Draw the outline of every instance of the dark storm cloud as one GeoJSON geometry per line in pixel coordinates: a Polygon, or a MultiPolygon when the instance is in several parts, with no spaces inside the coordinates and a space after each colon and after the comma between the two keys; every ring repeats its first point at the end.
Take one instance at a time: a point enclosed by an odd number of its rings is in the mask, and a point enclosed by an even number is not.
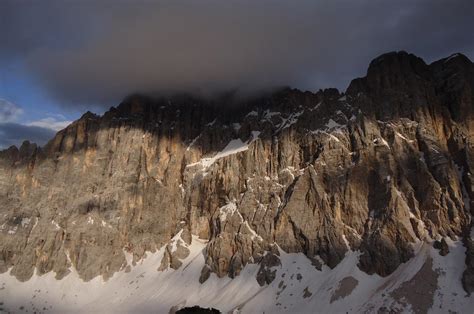
{"type": "Polygon", "coordinates": [[[429,61],[460,51],[472,58],[474,54],[474,43],[472,39],[474,0],[367,1],[178,1],[163,2],[153,1],[16,1],[2,0],[0,4],[1,17],[0,34],[5,47],[0,53],[1,62],[16,59],[24,60],[27,68],[50,93],[66,104],[89,103],[113,103],[131,91],[150,91],[157,92],[182,91],[204,93],[233,89],[252,91],[284,85],[313,90],[334,86],[344,89],[352,78],[363,75],[370,60],[381,53],[392,50],[406,50],[419,55],[429,61]]]}
{"type": "Polygon", "coordinates": [[[25,140],[36,143],[40,145],[44,144],[54,136],[55,132],[53,130],[46,128],[34,126],[28,126],[16,123],[0,123],[0,149],[5,149],[12,145],[19,145],[25,140]]]}

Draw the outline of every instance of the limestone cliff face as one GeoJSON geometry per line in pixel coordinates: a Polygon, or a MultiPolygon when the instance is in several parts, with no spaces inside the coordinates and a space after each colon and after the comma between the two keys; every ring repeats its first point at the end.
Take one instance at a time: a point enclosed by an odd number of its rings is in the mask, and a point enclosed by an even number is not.
{"type": "Polygon", "coordinates": [[[455,55],[428,65],[421,59],[403,52],[382,55],[371,63],[366,77],[354,80],[344,95],[333,89],[313,93],[285,89],[268,96],[233,104],[228,99],[205,101],[184,96],[167,100],[133,96],[101,116],[88,113],[60,132],[44,148],[25,142],[20,149],[12,148],[0,153],[0,272],[9,271],[20,280],[28,280],[35,271],[39,274],[54,271],[60,279],[73,267],[85,281],[101,274],[106,278],[128,267],[124,252],[132,253],[134,262],[167,244],[167,254],[157,269],[180,268],[192,233],[208,240],[205,265],[200,280],[205,281],[211,274],[237,276],[246,263],[261,263],[258,282],[264,284],[273,281],[271,267],[278,264],[278,246],[288,252],[302,252],[319,268],[322,262],[333,268],[342,260],[347,249],[362,251],[359,267],[366,272],[386,276],[413,256],[412,244],[418,241],[440,240],[444,237],[464,237],[467,249],[464,283],[467,291],[474,291],[473,245],[470,236],[473,192],[474,88],[474,65],[463,55],[455,55]]]}

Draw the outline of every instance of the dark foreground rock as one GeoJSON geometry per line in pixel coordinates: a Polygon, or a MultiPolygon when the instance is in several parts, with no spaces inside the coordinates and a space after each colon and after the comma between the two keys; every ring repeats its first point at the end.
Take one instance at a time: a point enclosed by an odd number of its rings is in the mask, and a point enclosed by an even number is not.
{"type": "Polygon", "coordinates": [[[218,310],[213,308],[203,308],[196,306],[192,306],[194,307],[186,307],[179,310],[174,313],[179,314],[218,314],[222,313],[218,310]]]}

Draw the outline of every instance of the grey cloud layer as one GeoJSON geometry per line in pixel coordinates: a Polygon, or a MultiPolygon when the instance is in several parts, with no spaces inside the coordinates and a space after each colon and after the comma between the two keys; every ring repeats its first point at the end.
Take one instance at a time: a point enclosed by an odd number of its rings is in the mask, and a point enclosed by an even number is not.
{"type": "Polygon", "coordinates": [[[352,78],[363,75],[370,60],[379,54],[391,50],[406,50],[416,53],[429,61],[460,51],[472,58],[474,54],[474,42],[472,38],[474,2],[469,0],[369,1],[188,1],[159,2],[145,1],[81,1],[22,2],[5,0],[0,3],[1,19],[0,35],[7,44],[0,54],[1,60],[20,59],[24,61],[28,69],[51,94],[66,104],[89,103],[113,104],[126,94],[135,91],[182,91],[208,93],[232,89],[251,91],[285,85],[311,90],[334,86],[344,89],[352,78]]]}
{"type": "Polygon", "coordinates": [[[27,124],[17,123],[16,121],[19,116],[23,114],[23,109],[19,106],[1,98],[0,101],[0,149],[3,149],[13,145],[19,146],[25,140],[29,140],[38,144],[43,145],[54,136],[55,132],[66,127],[72,121],[67,121],[64,116],[59,115],[55,115],[38,120],[29,122],[27,124]]]}
{"type": "Polygon", "coordinates": [[[0,123],[0,149],[7,148],[12,145],[21,145],[22,141],[27,140],[38,144],[43,145],[54,136],[55,133],[56,132],[50,129],[36,126],[28,126],[16,123],[0,123]]]}
{"type": "Polygon", "coordinates": [[[2,99],[0,99],[0,123],[13,121],[19,116],[23,113],[23,110],[18,106],[6,100],[2,99]]]}

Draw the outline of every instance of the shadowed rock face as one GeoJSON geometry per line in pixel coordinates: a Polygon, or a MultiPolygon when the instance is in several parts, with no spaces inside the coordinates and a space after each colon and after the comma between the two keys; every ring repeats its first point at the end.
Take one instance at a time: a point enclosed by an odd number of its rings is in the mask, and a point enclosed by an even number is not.
{"type": "MultiPolygon", "coordinates": [[[[418,57],[402,52],[383,55],[371,63],[366,77],[354,80],[344,95],[333,89],[313,93],[286,89],[252,100],[244,100],[237,106],[228,99],[205,101],[184,96],[167,99],[154,99],[134,95],[101,116],[88,113],[60,132],[42,149],[25,142],[20,149],[11,148],[0,153],[0,272],[9,271],[20,280],[28,280],[36,269],[39,274],[54,271],[60,279],[74,266],[85,281],[101,274],[106,278],[127,266],[125,252],[133,253],[133,263],[144,257],[145,253],[167,245],[165,259],[157,268],[180,268],[192,234],[209,240],[206,251],[206,266],[200,275],[203,282],[213,272],[220,276],[237,276],[247,263],[260,263],[259,282],[263,285],[273,280],[271,267],[278,265],[278,248],[291,252],[303,252],[317,265],[323,263],[335,268],[349,249],[362,251],[359,267],[366,272],[386,276],[413,256],[412,243],[443,237],[469,237],[471,226],[471,202],[474,186],[471,180],[474,127],[472,114],[474,103],[474,65],[460,54],[428,65],[418,57]]],[[[468,254],[464,287],[473,290],[472,244],[468,254]]]]}

